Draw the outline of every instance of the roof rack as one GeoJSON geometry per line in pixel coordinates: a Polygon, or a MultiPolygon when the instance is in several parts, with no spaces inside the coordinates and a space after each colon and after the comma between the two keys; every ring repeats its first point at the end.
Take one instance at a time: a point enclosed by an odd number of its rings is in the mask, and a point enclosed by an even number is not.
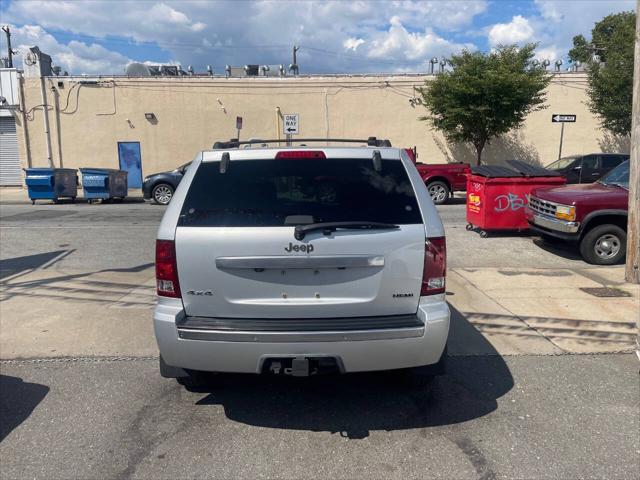
{"type": "Polygon", "coordinates": [[[347,143],[364,143],[368,146],[381,147],[391,147],[392,145],[390,141],[386,139],[378,139],[375,137],[370,137],[367,139],[335,139],[319,138],[283,139],[272,139],[270,140],[254,139],[246,141],[240,141],[237,139],[231,139],[228,141],[216,141],[213,145],[212,149],[227,149],[238,148],[242,145],[255,145],[281,143],[285,143],[316,142],[347,143]]]}

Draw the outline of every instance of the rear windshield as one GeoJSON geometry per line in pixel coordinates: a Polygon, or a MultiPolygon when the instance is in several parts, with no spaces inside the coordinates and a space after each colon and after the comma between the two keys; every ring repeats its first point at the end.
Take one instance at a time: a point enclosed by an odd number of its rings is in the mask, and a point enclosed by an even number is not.
{"type": "Polygon", "coordinates": [[[321,222],[366,221],[399,224],[418,224],[422,222],[415,195],[402,162],[398,160],[383,160],[381,171],[374,170],[372,159],[280,159],[276,160],[255,160],[251,161],[231,160],[226,173],[219,173],[219,162],[202,163],[196,173],[185,199],[179,222],[180,226],[279,226],[321,222]]]}

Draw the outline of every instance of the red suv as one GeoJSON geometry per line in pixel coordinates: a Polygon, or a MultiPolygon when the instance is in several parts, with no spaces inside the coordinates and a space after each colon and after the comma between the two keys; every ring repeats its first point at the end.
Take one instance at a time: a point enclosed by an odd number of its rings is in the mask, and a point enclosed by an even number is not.
{"type": "Polygon", "coordinates": [[[609,265],[621,262],[626,254],[629,176],[629,161],[625,161],[600,180],[591,184],[581,184],[539,188],[532,191],[526,211],[526,216],[531,228],[544,236],[552,237],[578,242],[581,255],[589,263],[601,265],[609,265]]]}

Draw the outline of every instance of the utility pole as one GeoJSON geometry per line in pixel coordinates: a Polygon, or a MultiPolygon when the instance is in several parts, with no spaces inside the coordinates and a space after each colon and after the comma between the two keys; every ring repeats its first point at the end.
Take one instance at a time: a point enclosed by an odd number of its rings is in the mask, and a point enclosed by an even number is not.
{"type": "Polygon", "coordinates": [[[11,35],[9,26],[3,26],[2,29],[5,33],[7,42],[8,58],[8,68],[13,68],[13,58],[12,60],[13,54],[17,54],[17,51],[13,50],[12,51],[11,40],[11,35]]]}
{"type": "MultiPolygon", "coordinates": [[[[630,165],[629,194],[626,265],[625,276],[627,282],[640,284],[640,0],[637,0],[635,42],[632,119],[630,165]]],[[[640,330],[640,317],[637,324],[640,330]]],[[[639,334],[639,347],[640,345],[640,332],[639,334]]]]}
{"type": "Polygon", "coordinates": [[[295,74],[293,75],[298,75],[299,71],[299,69],[297,63],[297,51],[301,48],[298,46],[293,45],[292,56],[292,63],[289,67],[290,71],[291,71],[295,74]]]}
{"type": "MultiPolygon", "coordinates": [[[[633,94],[632,109],[632,120],[630,162],[629,195],[626,260],[625,277],[627,282],[640,284],[640,151],[640,0],[637,0],[634,60],[633,94]]],[[[637,315],[636,354],[640,360],[640,316],[637,315]]]]}

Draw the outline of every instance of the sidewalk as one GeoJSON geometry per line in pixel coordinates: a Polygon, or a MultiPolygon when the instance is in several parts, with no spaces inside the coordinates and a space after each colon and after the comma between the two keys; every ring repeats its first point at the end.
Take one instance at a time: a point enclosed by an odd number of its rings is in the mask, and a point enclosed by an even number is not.
{"type": "MultiPolygon", "coordinates": [[[[619,267],[578,269],[453,269],[448,272],[447,298],[452,309],[452,321],[449,354],[453,356],[478,355],[543,355],[569,353],[595,353],[633,350],[637,331],[636,319],[640,310],[640,287],[623,283],[624,268],[619,267]],[[621,297],[595,297],[583,288],[614,288],[607,293],[625,295],[621,297]]],[[[1,303],[0,328],[0,359],[40,357],[83,356],[153,356],[157,354],[151,319],[155,299],[153,266],[140,271],[110,270],[95,272],[63,271],[54,268],[19,272],[0,280],[1,303]]]]}
{"type": "MultiPolygon", "coordinates": [[[[0,204],[12,205],[31,204],[26,187],[0,187],[0,204]]],[[[143,200],[141,189],[137,188],[128,190],[127,198],[124,201],[124,203],[130,203],[143,202],[143,200]]],[[[78,196],[75,202],[83,202],[87,201],[83,197],[82,187],[78,187],[78,196]]],[[[51,200],[38,200],[36,204],[44,204],[42,205],[52,204],[51,200]]],[[[70,202],[70,199],[61,199],[61,202],[70,202]]]]}

